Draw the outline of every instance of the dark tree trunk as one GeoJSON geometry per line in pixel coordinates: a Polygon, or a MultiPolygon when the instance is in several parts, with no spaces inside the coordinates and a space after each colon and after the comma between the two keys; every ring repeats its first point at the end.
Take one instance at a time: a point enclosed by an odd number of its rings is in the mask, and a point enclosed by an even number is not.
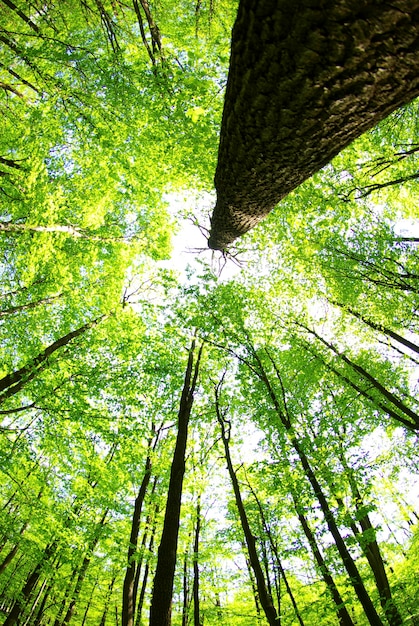
{"type": "Polygon", "coordinates": [[[252,533],[242,499],[238,480],[232,464],[229,446],[230,434],[229,430],[230,424],[223,416],[219,404],[219,393],[220,383],[215,391],[215,405],[217,417],[221,430],[221,434],[225,451],[225,456],[228,470],[232,484],[241,524],[246,543],[248,553],[251,566],[255,576],[259,599],[267,620],[270,626],[278,626],[278,616],[271,597],[268,591],[267,586],[260,561],[257,553],[256,544],[256,538],[252,533]]]}
{"type": "Polygon", "coordinates": [[[305,474],[311,486],[322,511],[327,526],[333,538],[352,585],[361,604],[365,614],[371,626],[384,626],[366,589],[361,576],[340,532],[333,514],[328,504],[327,499],[303,449],[292,428],[291,417],[287,410],[287,406],[284,396],[284,391],[280,374],[274,361],[267,350],[266,351],[271,362],[281,386],[285,411],[281,409],[281,404],[269,379],[258,354],[254,348],[250,345],[251,352],[257,364],[257,369],[253,370],[265,385],[280,420],[284,428],[290,435],[290,442],[299,458],[305,474]]]}
{"type": "Polygon", "coordinates": [[[92,555],[100,539],[105,523],[106,517],[108,513],[108,509],[106,509],[103,514],[100,520],[97,524],[95,528],[93,537],[89,543],[88,550],[79,569],[74,589],[71,595],[70,602],[63,620],[58,626],[65,626],[69,624],[74,615],[76,608],[76,604],[79,597],[86,574],[91,561],[92,555]]]}
{"type": "Polygon", "coordinates": [[[101,321],[105,317],[104,315],[71,332],[60,338],[51,344],[30,361],[27,365],[14,372],[3,377],[0,381],[0,403],[4,400],[16,394],[26,384],[30,381],[41,371],[45,368],[48,363],[48,359],[53,353],[73,340],[101,321]]]}
{"type": "Polygon", "coordinates": [[[201,513],[200,496],[198,496],[198,500],[196,508],[196,516],[195,531],[194,542],[193,565],[193,590],[194,612],[194,626],[201,626],[199,596],[199,547],[201,523],[201,513]]]}
{"type": "Polygon", "coordinates": [[[241,0],[232,36],[230,67],[226,92],[215,181],[217,200],[211,222],[209,247],[222,250],[266,216],[282,198],[326,164],[341,150],[357,137],[372,127],[398,107],[410,101],[419,94],[419,0],[397,0],[387,3],[376,0],[329,0],[303,3],[292,0],[241,0]]]}
{"type": "Polygon", "coordinates": [[[188,560],[188,553],[186,549],[184,556],[183,569],[183,595],[182,618],[182,626],[188,626],[189,620],[189,608],[190,604],[189,583],[188,560]]]}
{"type": "Polygon", "coordinates": [[[379,323],[377,323],[370,319],[364,316],[351,307],[347,305],[342,304],[332,300],[330,300],[332,304],[341,307],[344,311],[348,311],[352,315],[370,327],[379,332],[391,338],[413,351],[419,354],[419,346],[411,341],[392,330],[379,323]]]}
{"type": "Polygon", "coordinates": [[[58,295],[43,298],[39,300],[30,302],[25,304],[13,306],[9,307],[10,308],[0,310],[0,317],[4,317],[8,315],[12,315],[21,311],[32,309],[44,304],[49,304],[54,300],[58,298],[62,297],[62,294],[56,294],[58,295]]]}
{"type": "MultiPolygon", "coordinates": [[[[411,420],[411,428],[419,431],[419,415],[409,407],[392,392],[383,385],[364,368],[353,361],[344,354],[340,352],[337,348],[315,332],[302,324],[297,324],[299,325],[315,337],[329,349],[342,361],[360,376],[369,383],[371,389],[377,392],[401,412],[411,420]]],[[[406,418],[399,416],[398,420],[406,423],[406,418]]]]}
{"type": "MultiPolygon", "coordinates": [[[[360,528],[356,524],[355,520],[351,520],[350,527],[360,546],[369,564],[374,577],[380,600],[381,605],[385,613],[389,626],[402,626],[403,620],[395,603],[392,594],[380,548],[375,536],[375,531],[364,503],[352,470],[348,465],[345,457],[343,451],[339,456],[347,476],[352,495],[354,501],[360,528]]],[[[337,497],[337,501],[342,510],[345,510],[345,505],[341,498],[337,497]]]]}
{"type": "Polygon", "coordinates": [[[162,535],[159,548],[150,609],[149,626],[170,626],[173,588],[177,553],[177,548],[179,529],[182,489],[185,470],[185,457],[187,441],[189,420],[192,408],[199,370],[200,359],[202,352],[203,344],[199,350],[194,366],[195,339],[190,348],[178,415],[178,430],[170,477],[162,535]]]}
{"type": "Polygon", "coordinates": [[[54,542],[46,547],[42,556],[42,557],[34,569],[29,575],[19,597],[14,603],[6,619],[3,624],[3,626],[12,626],[18,623],[22,613],[25,609],[31,595],[41,576],[43,568],[56,550],[56,543],[54,542]]]}
{"type": "MultiPolygon", "coordinates": [[[[114,577],[111,581],[108,588],[107,595],[105,601],[104,611],[103,611],[101,620],[99,626],[105,626],[106,622],[107,615],[109,610],[109,606],[112,595],[114,585],[116,578],[114,577]]],[[[90,600],[89,603],[90,605],[90,600]]]]}
{"type": "Polygon", "coordinates": [[[315,537],[301,508],[293,494],[294,505],[296,509],[297,515],[304,533],[308,541],[320,573],[332,599],[335,605],[339,624],[341,626],[355,626],[345,605],[321,551],[318,545],[315,537]]]}
{"type": "MultiPolygon", "coordinates": [[[[264,512],[260,501],[252,487],[249,484],[249,486],[254,497],[260,514],[264,531],[268,538],[272,553],[273,553],[277,567],[280,576],[278,581],[276,581],[277,585],[278,607],[278,613],[280,616],[280,605],[281,607],[280,598],[280,589],[279,585],[281,577],[283,579],[285,586],[294,610],[295,614],[300,626],[305,626],[304,622],[297,605],[296,601],[289,584],[279,556],[278,550],[270,529],[266,521],[264,512]]],[[[280,618],[277,623],[280,624],[280,618]]]]}
{"type": "MultiPolygon", "coordinates": [[[[140,526],[141,513],[148,485],[150,480],[152,464],[151,459],[152,441],[151,437],[148,442],[148,451],[143,478],[135,501],[133,513],[127,559],[128,562],[123,587],[122,620],[122,626],[133,626],[136,600],[136,591],[135,587],[136,571],[138,565],[135,560],[137,549],[140,526]]],[[[152,428],[153,436],[155,433],[155,429],[153,424],[152,428]]]]}

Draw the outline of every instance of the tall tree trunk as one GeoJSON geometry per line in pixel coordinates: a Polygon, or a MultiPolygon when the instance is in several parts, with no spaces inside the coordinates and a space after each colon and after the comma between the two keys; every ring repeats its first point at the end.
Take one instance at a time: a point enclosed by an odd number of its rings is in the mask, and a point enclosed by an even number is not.
{"type": "MultiPolygon", "coordinates": [[[[136,615],[135,626],[140,626],[141,623],[142,613],[147,585],[148,581],[148,577],[150,568],[150,556],[146,560],[141,588],[137,608],[136,615]]],[[[155,509],[154,516],[154,521],[152,529],[148,549],[149,556],[153,553],[155,534],[156,534],[157,520],[157,516],[159,511],[159,507],[157,502],[155,509]]]]}
{"type": "Polygon", "coordinates": [[[397,0],[389,4],[372,0],[326,0],[320,3],[303,3],[292,0],[241,0],[232,36],[230,66],[226,91],[215,180],[217,199],[211,222],[209,247],[222,250],[266,216],[282,198],[325,165],[348,144],[400,106],[410,101],[419,94],[419,32],[417,28],[419,5],[418,0],[397,0]]]}
{"type": "Polygon", "coordinates": [[[150,611],[149,626],[170,626],[174,576],[176,563],[180,516],[182,489],[185,470],[185,457],[187,441],[189,420],[193,404],[194,394],[196,388],[203,343],[200,348],[194,366],[195,338],[189,350],[189,354],[178,415],[178,431],[171,469],[163,529],[158,554],[150,611]]]}
{"type": "Polygon", "coordinates": [[[114,584],[116,580],[116,577],[113,577],[110,583],[108,588],[107,593],[105,600],[105,604],[101,620],[99,626],[105,626],[108,612],[109,610],[109,605],[111,600],[114,584]]]}
{"type": "Polygon", "coordinates": [[[15,601],[6,619],[3,624],[3,626],[12,626],[18,623],[22,614],[26,607],[32,592],[39,580],[41,576],[43,568],[46,562],[48,562],[56,549],[56,543],[54,542],[46,547],[40,560],[33,570],[28,576],[19,596],[15,601]]]}
{"type": "Polygon", "coordinates": [[[199,588],[199,547],[201,524],[201,511],[200,496],[199,494],[196,509],[196,516],[194,540],[193,557],[193,590],[194,612],[194,626],[202,626],[200,617],[199,588]]]}
{"type": "MultiPolygon", "coordinates": [[[[248,481],[249,487],[256,502],[260,515],[264,531],[268,538],[271,549],[271,551],[275,557],[275,559],[280,575],[284,581],[284,583],[296,616],[300,626],[305,626],[304,622],[299,610],[294,596],[290,587],[278,553],[278,549],[266,520],[262,505],[256,493],[248,481]]],[[[280,614],[280,596],[278,592],[278,614],[280,614]]]]}
{"type": "Polygon", "coordinates": [[[361,576],[355,562],[349,552],[339,530],[326,498],[305,454],[297,440],[293,436],[292,444],[299,457],[306,475],[312,487],[314,493],[319,503],[327,525],[330,532],[334,540],[340,556],[359,600],[364,610],[364,612],[371,626],[384,626],[365,587],[361,576]]]}
{"type": "Polygon", "coordinates": [[[54,342],[42,351],[28,363],[23,367],[16,371],[3,377],[0,381],[0,403],[18,392],[25,385],[29,382],[47,366],[49,357],[56,351],[69,343],[74,339],[81,335],[104,319],[107,316],[103,315],[74,331],[72,331],[54,342]]]}
{"type": "MultiPolygon", "coordinates": [[[[12,561],[17,552],[19,547],[19,543],[16,543],[9,551],[8,553],[0,564],[0,576],[6,568],[8,564],[12,561]]],[[[19,533],[20,536],[22,536],[26,529],[29,523],[30,522],[25,522],[19,533]]]]}
{"type": "MultiPolygon", "coordinates": [[[[339,456],[346,473],[357,513],[357,517],[361,529],[359,529],[355,521],[351,520],[350,527],[360,546],[369,564],[374,577],[381,604],[386,616],[386,618],[390,626],[402,626],[403,620],[394,601],[381,553],[379,545],[375,537],[375,530],[372,524],[354,476],[354,471],[348,466],[343,451],[339,456]]],[[[337,497],[338,504],[345,510],[346,508],[343,501],[337,497]]]]}
{"type": "Polygon", "coordinates": [[[345,605],[338,589],[321,551],[317,543],[315,536],[310,527],[301,507],[297,502],[295,495],[292,494],[294,504],[300,524],[307,539],[323,580],[335,605],[338,621],[340,626],[355,626],[345,605]]]}
{"type": "Polygon", "coordinates": [[[189,583],[188,560],[188,552],[189,551],[185,550],[183,566],[183,595],[182,618],[182,626],[188,626],[189,620],[189,610],[190,604],[189,583]]]}
{"type": "Polygon", "coordinates": [[[58,298],[62,297],[62,294],[58,294],[53,296],[43,298],[36,301],[33,301],[25,304],[13,306],[6,309],[0,309],[0,318],[8,315],[12,315],[16,313],[21,311],[30,309],[35,308],[41,305],[50,303],[54,300],[58,298]]]}
{"type": "Polygon", "coordinates": [[[332,304],[340,307],[344,310],[349,312],[352,315],[363,322],[371,328],[380,332],[388,337],[390,337],[411,350],[419,354],[419,346],[402,336],[381,324],[375,322],[364,316],[358,312],[352,307],[330,300],[332,304]]]}
{"type": "Polygon", "coordinates": [[[238,482],[237,477],[232,464],[229,446],[230,434],[230,424],[222,414],[219,402],[219,390],[221,385],[221,381],[215,389],[215,406],[217,418],[220,425],[222,438],[225,451],[225,456],[228,470],[232,484],[243,533],[244,534],[251,567],[255,575],[259,599],[267,620],[270,626],[278,626],[278,616],[271,597],[268,592],[266,582],[257,552],[256,545],[256,539],[252,533],[242,499],[238,482]]]}
{"type": "MultiPolygon", "coordinates": [[[[148,450],[143,478],[135,501],[131,527],[127,559],[127,567],[123,587],[122,618],[122,626],[133,626],[134,622],[135,606],[136,602],[135,595],[135,581],[136,569],[138,565],[135,560],[137,549],[140,526],[141,513],[148,485],[150,480],[152,464],[151,457],[151,453],[157,443],[158,435],[157,435],[154,446],[152,446],[152,437],[148,442],[148,450]]],[[[155,436],[155,428],[153,423],[152,428],[152,435],[155,436]]]]}
{"type": "MultiPolygon", "coordinates": [[[[301,324],[297,324],[315,337],[337,356],[341,360],[360,376],[369,383],[372,388],[408,418],[414,430],[419,430],[419,415],[409,407],[392,392],[382,384],[364,368],[339,351],[335,346],[327,341],[313,330],[301,324]]],[[[402,421],[402,423],[406,423],[406,419],[399,416],[398,421],[402,421]]]]}
{"type": "Polygon", "coordinates": [[[366,589],[355,562],[347,548],[325,496],[306,455],[292,428],[291,417],[288,413],[281,376],[275,363],[268,351],[266,351],[275,371],[281,386],[283,397],[284,410],[282,410],[281,405],[267,375],[260,358],[253,346],[248,346],[257,364],[257,369],[253,370],[265,385],[280,420],[284,428],[289,434],[291,444],[299,458],[305,474],[311,486],[322,511],[327,526],[333,538],[352,585],[361,604],[368,620],[372,626],[383,626],[382,622],[366,589]]]}
{"type": "Polygon", "coordinates": [[[102,532],[105,525],[105,521],[109,510],[106,508],[100,520],[96,525],[92,538],[89,543],[88,548],[79,570],[74,589],[71,595],[70,602],[66,613],[61,623],[55,626],[65,626],[69,624],[74,615],[76,607],[76,603],[81,591],[86,574],[91,561],[92,554],[98,543],[102,532]]]}

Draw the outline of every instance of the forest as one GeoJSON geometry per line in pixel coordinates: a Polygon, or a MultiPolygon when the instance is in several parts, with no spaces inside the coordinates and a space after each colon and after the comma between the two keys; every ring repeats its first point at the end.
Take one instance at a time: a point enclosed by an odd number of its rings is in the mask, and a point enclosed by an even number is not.
{"type": "Polygon", "coordinates": [[[419,399],[419,317],[418,100],[408,101],[351,142],[318,171],[299,183],[263,221],[225,248],[210,250],[207,245],[216,197],[214,183],[230,59],[231,35],[238,8],[237,0],[42,0],[0,0],[0,626],[378,626],[419,626],[419,399]]]}

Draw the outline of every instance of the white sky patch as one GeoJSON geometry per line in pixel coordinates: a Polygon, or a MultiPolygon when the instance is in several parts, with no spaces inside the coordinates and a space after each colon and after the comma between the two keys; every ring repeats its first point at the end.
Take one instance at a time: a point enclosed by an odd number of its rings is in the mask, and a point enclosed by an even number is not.
{"type": "Polygon", "coordinates": [[[396,235],[404,237],[419,237],[419,219],[409,219],[405,218],[407,219],[402,219],[398,220],[395,224],[394,230],[396,235]]]}
{"type": "Polygon", "coordinates": [[[173,248],[170,260],[158,262],[160,267],[178,271],[182,282],[190,280],[189,276],[193,271],[197,276],[201,273],[203,268],[199,261],[206,263],[211,266],[213,272],[219,276],[223,281],[228,280],[233,277],[240,271],[240,267],[230,260],[225,261],[221,252],[213,251],[208,248],[207,238],[204,229],[209,227],[209,218],[215,204],[215,195],[204,192],[192,192],[186,191],[167,194],[165,199],[169,204],[169,212],[177,222],[178,230],[172,241],[173,248]],[[197,224],[193,222],[197,219],[197,224]]]}

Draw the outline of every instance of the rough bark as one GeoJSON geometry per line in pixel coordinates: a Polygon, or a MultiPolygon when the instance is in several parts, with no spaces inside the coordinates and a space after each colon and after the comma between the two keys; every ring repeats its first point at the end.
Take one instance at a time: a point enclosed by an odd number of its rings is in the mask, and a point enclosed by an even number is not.
{"type": "Polygon", "coordinates": [[[211,222],[209,248],[224,249],[267,215],[282,198],[326,164],[348,144],[399,107],[407,103],[419,94],[419,0],[396,0],[390,4],[378,0],[324,0],[320,2],[285,0],[241,0],[232,36],[230,67],[226,91],[215,180],[217,199],[211,222]]]}

